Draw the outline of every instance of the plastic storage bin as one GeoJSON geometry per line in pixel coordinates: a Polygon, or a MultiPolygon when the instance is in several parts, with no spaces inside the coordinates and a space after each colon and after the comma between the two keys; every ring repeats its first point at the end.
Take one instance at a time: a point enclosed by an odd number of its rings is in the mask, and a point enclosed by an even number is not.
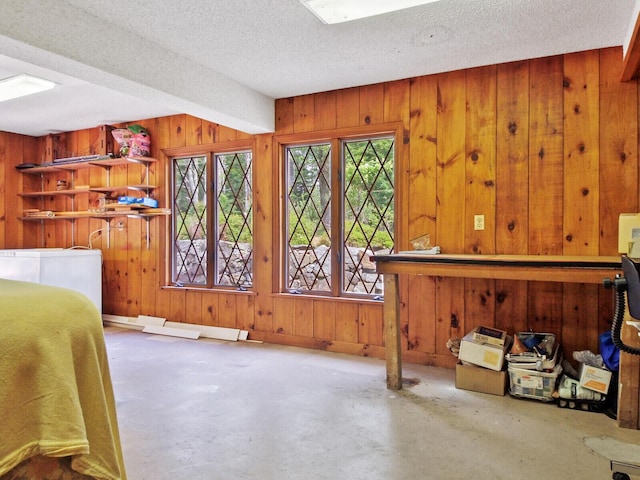
{"type": "Polygon", "coordinates": [[[523,354],[519,355],[507,354],[506,358],[510,365],[512,365],[516,368],[522,369],[542,371],[553,369],[556,365],[562,363],[563,355],[560,345],[556,344],[554,350],[554,354],[550,357],[545,355],[541,356],[523,354]]]}
{"type": "Polygon", "coordinates": [[[509,363],[508,368],[510,383],[509,393],[513,396],[529,398],[547,402],[554,400],[553,395],[557,383],[558,377],[562,371],[561,365],[556,365],[551,373],[541,372],[534,370],[518,368],[509,363]]]}
{"type": "Polygon", "coordinates": [[[553,369],[557,364],[562,363],[562,350],[560,346],[557,342],[554,334],[547,333],[519,332],[514,336],[525,346],[529,348],[529,351],[521,353],[513,353],[509,352],[506,356],[507,361],[516,368],[525,369],[531,369],[541,371],[553,369]]]}

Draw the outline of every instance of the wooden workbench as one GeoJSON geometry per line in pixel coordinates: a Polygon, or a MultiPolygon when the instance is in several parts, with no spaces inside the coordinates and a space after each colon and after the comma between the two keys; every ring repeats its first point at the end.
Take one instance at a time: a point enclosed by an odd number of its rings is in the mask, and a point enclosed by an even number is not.
{"type": "MultiPolygon", "coordinates": [[[[399,390],[402,386],[402,369],[398,282],[398,275],[423,275],[434,276],[552,282],[602,284],[604,278],[613,278],[617,274],[622,273],[620,256],[553,256],[531,255],[432,255],[415,252],[403,252],[395,254],[376,255],[371,258],[376,262],[376,272],[384,275],[384,322],[386,353],[387,385],[389,389],[399,390]]],[[[624,391],[619,400],[618,412],[629,412],[628,404],[634,405],[637,410],[638,399],[625,398],[624,391]]],[[[618,424],[634,429],[633,425],[626,425],[626,420],[619,415],[618,424]]],[[[623,364],[625,355],[621,355],[620,370],[624,368],[623,364]]],[[[636,410],[635,415],[636,420],[638,415],[636,410]]]]}

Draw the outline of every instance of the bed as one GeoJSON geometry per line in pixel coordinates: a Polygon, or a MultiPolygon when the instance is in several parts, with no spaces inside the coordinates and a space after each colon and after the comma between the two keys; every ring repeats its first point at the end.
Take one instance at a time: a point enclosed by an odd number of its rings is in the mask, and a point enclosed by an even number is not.
{"type": "Polygon", "coordinates": [[[72,290],[0,278],[0,480],[37,479],[74,479],[125,480],[126,476],[118,429],[115,405],[103,333],[101,317],[94,304],[85,296],[72,290]]]}

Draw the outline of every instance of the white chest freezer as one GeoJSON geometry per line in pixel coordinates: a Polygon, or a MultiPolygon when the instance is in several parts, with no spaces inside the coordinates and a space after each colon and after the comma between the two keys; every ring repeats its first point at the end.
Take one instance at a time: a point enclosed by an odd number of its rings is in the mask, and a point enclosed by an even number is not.
{"type": "Polygon", "coordinates": [[[41,249],[12,249],[0,250],[0,278],[24,281],[66,288],[78,291],[88,297],[102,314],[102,250],[43,248],[41,249]]]}

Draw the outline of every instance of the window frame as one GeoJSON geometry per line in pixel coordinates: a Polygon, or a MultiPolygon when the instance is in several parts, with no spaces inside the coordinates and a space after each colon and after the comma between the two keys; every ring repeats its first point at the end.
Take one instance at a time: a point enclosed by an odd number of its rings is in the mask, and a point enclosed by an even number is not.
{"type": "Polygon", "coordinates": [[[253,209],[256,181],[255,160],[256,156],[255,139],[215,143],[211,144],[163,149],[163,153],[167,157],[168,199],[172,214],[168,219],[167,230],[170,235],[166,243],[165,256],[166,260],[165,277],[165,285],[171,287],[180,287],[203,290],[242,291],[252,292],[255,288],[255,271],[252,262],[252,283],[250,287],[240,287],[233,285],[215,285],[215,279],[218,260],[212,257],[217,252],[218,244],[217,234],[219,225],[213,222],[217,219],[217,181],[215,164],[217,155],[221,155],[233,153],[250,152],[251,158],[252,218],[251,231],[253,240],[252,257],[255,253],[255,213],[253,209]],[[206,284],[179,284],[174,277],[175,233],[175,224],[173,219],[175,191],[174,162],[178,158],[206,157],[207,193],[207,266],[206,270],[207,280],[206,284]]]}
{"type": "Polygon", "coordinates": [[[332,247],[336,245],[343,247],[344,239],[344,201],[343,180],[339,175],[343,165],[342,150],[343,142],[389,137],[394,137],[394,250],[399,251],[405,236],[406,226],[398,224],[400,219],[405,218],[402,214],[404,210],[404,197],[398,194],[402,191],[401,183],[406,183],[406,175],[400,171],[403,164],[405,130],[402,123],[394,122],[370,126],[366,126],[318,132],[308,132],[297,134],[278,135],[274,137],[274,148],[277,156],[281,197],[279,210],[280,218],[279,227],[274,248],[274,258],[277,258],[278,272],[274,272],[274,287],[282,294],[292,293],[316,298],[327,297],[334,299],[354,299],[359,301],[376,299],[376,295],[347,292],[343,292],[343,274],[337,254],[331,254],[331,272],[340,272],[338,281],[332,281],[331,291],[310,291],[290,292],[288,288],[288,253],[287,176],[287,147],[328,143],[331,147],[331,188],[340,191],[337,202],[332,196],[331,217],[339,220],[341,226],[330,231],[332,247]],[[334,156],[338,151],[338,159],[334,156]]]}

